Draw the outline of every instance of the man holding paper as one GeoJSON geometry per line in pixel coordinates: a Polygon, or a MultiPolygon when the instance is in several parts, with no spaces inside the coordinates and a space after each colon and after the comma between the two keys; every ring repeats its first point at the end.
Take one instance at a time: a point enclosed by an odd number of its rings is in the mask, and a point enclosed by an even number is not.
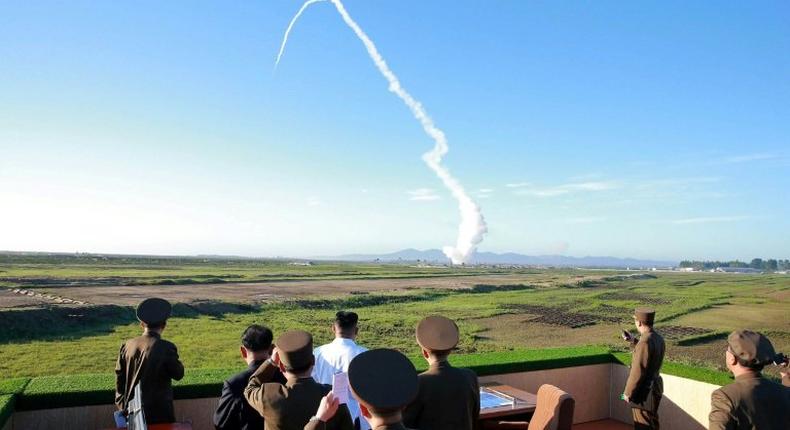
{"type": "Polygon", "coordinates": [[[335,338],[333,342],[314,349],[315,365],[312,376],[318,382],[324,384],[332,384],[334,397],[338,399],[340,404],[346,404],[354,422],[358,424],[360,430],[367,430],[371,428],[366,420],[361,416],[358,402],[352,397],[342,393],[347,393],[348,379],[346,373],[352,360],[367,349],[356,344],[355,340],[358,334],[358,316],[355,312],[339,311],[336,315],[332,328],[335,338]],[[337,382],[341,383],[343,387],[337,387],[337,382]]]}
{"type": "MultiPolygon", "coordinates": [[[[295,330],[283,333],[276,341],[276,347],[271,359],[267,359],[252,375],[243,394],[249,403],[264,419],[265,430],[301,430],[311,421],[320,421],[320,417],[311,416],[317,409],[323,397],[330,393],[330,386],[315,382],[311,375],[314,362],[312,336],[305,331],[295,330]],[[278,368],[285,375],[287,382],[283,384],[271,382],[278,368]]],[[[353,425],[347,408],[341,405],[335,415],[329,420],[321,423],[321,428],[327,430],[353,430],[353,425]]]]}

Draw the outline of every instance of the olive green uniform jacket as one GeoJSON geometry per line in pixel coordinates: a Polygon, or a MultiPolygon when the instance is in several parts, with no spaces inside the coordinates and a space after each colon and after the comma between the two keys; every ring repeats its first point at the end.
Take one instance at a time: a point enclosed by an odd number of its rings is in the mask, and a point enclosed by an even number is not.
{"type": "Polygon", "coordinates": [[[478,420],[480,411],[480,397],[479,386],[476,374],[468,369],[455,368],[446,361],[431,364],[428,370],[419,375],[419,392],[417,398],[405,410],[403,416],[403,423],[408,426],[424,430],[471,430],[479,428],[478,420]]]}
{"type": "Polygon", "coordinates": [[[663,338],[656,332],[652,330],[643,334],[634,346],[631,366],[624,393],[628,397],[632,404],[641,405],[644,409],[657,411],[658,402],[663,393],[662,381],[659,373],[663,361],[665,350],[665,343],[663,338]]]}
{"type": "Polygon", "coordinates": [[[158,333],[146,331],[142,336],[127,341],[120,349],[115,369],[116,377],[116,388],[115,403],[120,410],[126,410],[137,382],[141,383],[142,403],[146,421],[148,424],[175,422],[173,402],[172,379],[179,380],[184,377],[184,368],[179,358],[176,346],[172,343],[162,339],[158,333]]]}
{"type": "MultiPolygon", "coordinates": [[[[322,398],[331,391],[331,386],[317,383],[312,377],[300,378],[289,378],[285,384],[271,382],[278,368],[267,359],[250,378],[249,383],[244,391],[244,396],[250,405],[264,418],[266,430],[303,430],[308,424],[309,419],[315,414],[322,398]]],[[[326,423],[317,423],[324,426],[315,428],[330,430],[353,430],[354,428],[347,406],[341,404],[334,417],[326,423]]]]}
{"type": "Polygon", "coordinates": [[[709,430],[785,430],[790,429],[790,389],[767,379],[763,378],[758,372],[736,376],[735,382],[725,386],[713,392],[711,401],[712,407],[709,417],[709,430]]]}

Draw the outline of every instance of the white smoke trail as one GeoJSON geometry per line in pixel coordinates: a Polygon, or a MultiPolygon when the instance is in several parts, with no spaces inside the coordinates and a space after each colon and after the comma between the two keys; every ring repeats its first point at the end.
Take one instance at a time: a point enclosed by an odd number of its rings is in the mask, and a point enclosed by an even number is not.
{"type": "MultiPolygon", "coordinates": [[[[409,94],[402,86],[399,80],[389,67],[371,40],[350,16],[340,0],[330,0],[333,4],[345,22],[354,32],[364,45],[370,57],[379,71],[389,83],[388,90],[398,96],[411,111],[413,115],[421,124],[425,132],[433,139],[435,144],[432,150],[424,154],[422,158],[425,162],[443,182],[457,201],[461,217],[456,245],[443,247],[443,252],[455,264],[467,263],[488,229],[478,205],[471,199],[462,186],[441,163],[442,159],[447,153],[449,149],[445,133],[436,126],[423,107],[421,103],[409,94]]],[[[295,22],[305,9],[312,4],[323,0],[307,0],[293,19],[286,31],[277,62],[281,58],[289,33],[295,22]]]]}
{"type": "Polygon", "coordinates": [[[299,18],[306,9],[311,5],[315,3],[321,2],[327,0],[309,0],[304,3],[296,14],[292,19],[289,24],[286,30],[282,41],[281,46],[276,59],[275,65],[275,69],[276,69],[280,61],[285,49],[288,39],[290,33],[294,25],[299,18]]]}

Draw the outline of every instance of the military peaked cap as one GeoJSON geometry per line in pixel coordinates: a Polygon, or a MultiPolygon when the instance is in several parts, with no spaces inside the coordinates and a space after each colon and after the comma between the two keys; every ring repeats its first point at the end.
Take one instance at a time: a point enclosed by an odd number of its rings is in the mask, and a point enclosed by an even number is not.
{"type": "Polygon", "coordinates": [[[172,309],[172,305],[166,300],[159,298],[148,298],[139,304],[136,311],[137,318],[142,322],[148,325],[155,325],[163,323],[170,317],[172,309]]]}
{"type": "Polygon", "coordinates": [[[651,326],[654,324],[655,316],[655,310],[650,308],[637,308],[634,313],[634,317],[636,320],[651,326]]]}
{"type": "Polygon", "coordinates": [[[298,370],[304,369],[313,364],[313,340],[311,334],[301,330],[293,330],[283,333],[276,341],[276,345],[280,359],[284,366],[289,370],[297,369],[298,370]]]}
{"type": "Polygon", "coordinates": [[[389,349],[375,349],[361,353],[352,360],[348,368],[349,385],[356,398],[363,404],[375,410],[382,411],[399,410],[412,402],[418,393],[418,378],[415,368],[409,359],[399,352],[389,349]]]}
{"type": "Polygon", "coordinates": [[[732,353],[746,363],[765,364],[771,361],[776,354],[773,346],[769,340],[762,334],[747,330],[733,331],[728,337],[728,343],[732,353]]]}
{"type": "Polygon", "coordinates": [[[429,316],[420,321],[416,329],[416,335],[417,341],[423,348],[434,351],[447,351],[452,349],[459,343],[459,331],[457,325],[451,320],[442,316],[429,316]]]}

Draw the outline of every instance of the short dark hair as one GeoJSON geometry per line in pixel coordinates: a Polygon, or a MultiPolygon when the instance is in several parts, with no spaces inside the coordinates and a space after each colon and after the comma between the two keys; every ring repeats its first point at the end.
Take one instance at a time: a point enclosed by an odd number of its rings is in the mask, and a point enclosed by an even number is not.
{"type": "Polygon", "coordinates": [[[357,324],[358,320],[358,316],[355,312],[347,311],[337,311],[334,322],[340,329],[345,330],[353,329],[357,324]]]}
{"type": "Polygon", "coordinates": [[[247,349],[254,352],[264,351],[271,347],[273,339],[273,333],[268,327],[255,324],[249,326],[244,332],[241,338],[242,345],[247,349]]]}
{"type": "Polygon", "coordinates": [[[159,322],[153,323],[147,323],[143,322],[143,324],[147,329],[152,330],[158,330],[163,328],[166,326],[167,320],[159,322]]]}
{"type": "Polygon", "coordinates": [[[758,360],[744,360],[736,356],[737,362],[742,366],[748,368],[753,371],[758,372],[762,371],[766,363],[759,362],[758,360]]]}

